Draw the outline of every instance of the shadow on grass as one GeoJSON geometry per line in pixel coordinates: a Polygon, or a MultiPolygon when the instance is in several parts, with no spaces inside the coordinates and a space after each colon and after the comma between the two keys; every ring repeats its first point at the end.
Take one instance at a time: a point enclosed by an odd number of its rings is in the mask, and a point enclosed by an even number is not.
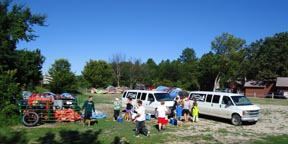
{"type": "Polygon", "coordinates": [[[63,130],[59,132],[60,140],[56,140],[55,134],[50,132],[48,133],[44,136],[39,138],[38,141],[39,143],[44,144],[81,144],[100,144],[100,142],[98,139],[98,137],[102,130],[96,131],[89,130],[82,133],[78,132],[80,131],[70,130],[63,130]]]}
{"type": "Polygon", "coordinates": [[[9,133],[8,135],[4,135],[0,134],[0,144],[23,144],[28,143],[28,141],[26,137],[23,135],[26,133],[22,132],[17,132],[11,133],[13,132],[7,132],[9,133]]]}
{"type": "MultiPolygon", "coordinates": [[[[82,132],[80,132],[76,130],[61,130],[63,131],[59,131],[59,135],[55,133],[51,132],[48,132],[43,136],[39,138],[35,141],[32,143],[41,144],[101,144],[100,140],[99,139],[99,135],[101,134],[102,130],[95,131],[89,130],[82,132]]],[[[19,132],[15,132],[9,131],[6,135],[0,134],[0,144],[22,144],[31,143],[30,139],[27,137],[27,133],[24,131],[19,132]]],[[[128,144],[129,142],[122,141],[120,137],[117,136],[113,138],[115,139],[111,139],[111,144],[128,144]]]]}

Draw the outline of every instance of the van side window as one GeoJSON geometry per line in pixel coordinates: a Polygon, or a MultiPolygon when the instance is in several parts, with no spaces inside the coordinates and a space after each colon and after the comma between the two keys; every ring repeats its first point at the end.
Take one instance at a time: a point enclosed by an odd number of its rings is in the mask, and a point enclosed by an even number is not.
{"type": "Polygon", "coordinates": [[[137,95],[137,99],[139,100],[141,96],[141,95],[140,91],[137,95]]]}
{"type": "Polygon", "coordinates": [[[213,98],[212,103],[219,103],[220,97],[220,95],[214,95],[213,98]]]}
{"type": "Polygon", "coordinates": [[[127,94],[127,98],[135,99],[137,94],[137,92],[128,92],[127,94]]]}
{"type": "Polygon", "coordinates": [[[142,93],[141,101],[142,100],[146,100],[147,93],[142,93]]]}
{"type": "Polygon", "coordinates": [[[122,96],[124,99],[125,97],[127,92],[125,91],[122,96]]]}
{"type": "Polygon", "coordinates": [[[223,96],[222,103],[223,104],[227,105],[231,105],[232,103],[231,99],[227,96],[223,96]]]}
{"type": "Polygon", "coordinates": [[[149,94],[148,97],[148,101],[154,101],[154,96],[151,94],[149,94]]]}
{"type": "Polygon", "coordinates": [[[212,95],[208,94],[210,95],[207,95],[206,102],[211,102],[212,98],[212,95]]]}
{"type": "Polygon", "coordinates": [[[205,100],[206,95],[204,94],[196,93],[192,93],[191,95],[190,93],[190,99],[192,99],[193,101],[194,97],[197,101],[205,101],[205,100]]]}

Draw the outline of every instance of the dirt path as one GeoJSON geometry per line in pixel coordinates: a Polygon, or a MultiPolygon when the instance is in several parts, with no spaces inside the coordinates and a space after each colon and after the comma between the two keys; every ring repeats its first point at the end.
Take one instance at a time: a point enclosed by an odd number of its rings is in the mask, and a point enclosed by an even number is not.
{"type": "MultiPolygon", "coordinates": [[[[244,124],[241,126],[234,126],[227,122],[215,120],[200,118],[198,123],[189,123],[184,126],[186,130],[179,128],[179,130],[175,132],[171,132],[172,135],[185,136],[209,135],[213,137],[216,143],[246,143],[252,140],[260,140],[267,135],[271,135],[288,134],[288,125],[287,121],[288,115],[288,106],[264,105],[259,105],[261,108],[262,119],[255,124],[254,125],[244,124]]],[[[203,143],[210,142],[212,141],[207,141],[203,143]]]]}

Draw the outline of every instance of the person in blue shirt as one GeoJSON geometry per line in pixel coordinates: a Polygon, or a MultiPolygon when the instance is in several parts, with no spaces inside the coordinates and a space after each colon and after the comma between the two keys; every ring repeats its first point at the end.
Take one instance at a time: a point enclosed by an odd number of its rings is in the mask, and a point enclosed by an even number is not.
{"type": "Polygon", "coordinates": [[[176,114],[177,120],[179,120],[180,122],[181,118],[183,109],[180,103],[178,103],[176,109],[176,114]]]}

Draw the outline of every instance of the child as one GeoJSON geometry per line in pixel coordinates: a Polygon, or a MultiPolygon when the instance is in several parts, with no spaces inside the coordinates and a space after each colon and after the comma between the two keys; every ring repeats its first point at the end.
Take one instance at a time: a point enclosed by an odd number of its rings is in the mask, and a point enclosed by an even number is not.
{"type": "Polygon", "coordinates": [[[194,100],[192,110],[193,117],[192,121],[195,122],[199,121],[198,120],[198,117],[199,113],[198,115],[199,112],[197,100],[194,98],[194,100]]]}
{"type": "Polygon", "coordinates": [[[135,110],[137,114],[133,120],[134,121],[135,121],[136,128],[135,132],[135,136],[138,137],[139,137],[140,132],[142,132],[144,135],[149,136],[150,136],[150,131],[148,131],[145,125],[145,109],[143,105],[142,107],[142,102],[143,101],[139,100],[137,102],[137,109],[135,110]]]}
{"type": "Polygon", "coordinates": [[[126,110],[124,118],[125,119],[129,121],[131,120],[131,111],[133,107],[132,103],[131,105],[131,100],[133,99],[129,98],[128,98],[126,106],[126,110]]]}
{"type": "Polygon", "coordinates": [[[114,119],[112,120],[116,121],[120,113],[120,103],[119,98],[115,98],[114,105],[114,119]]]}
{"type": "Polygon", "coordinates": [[[161,131],[161,129],[165,129],[165,124],[169,123],[168,122],[166,119],[166,114],[168,110],[166,106],[165,107],[165,102],[163,101],[161,101],[161,105],[156,108],[156,110],[158,114],[158,131],[161,131]]]}
{"type": "Polygon", "coordinates": [[[176,109],[176,116],[178,121],[181,121],[182,111],[183,109],[180,103],[178,103],[176,109]]]}

